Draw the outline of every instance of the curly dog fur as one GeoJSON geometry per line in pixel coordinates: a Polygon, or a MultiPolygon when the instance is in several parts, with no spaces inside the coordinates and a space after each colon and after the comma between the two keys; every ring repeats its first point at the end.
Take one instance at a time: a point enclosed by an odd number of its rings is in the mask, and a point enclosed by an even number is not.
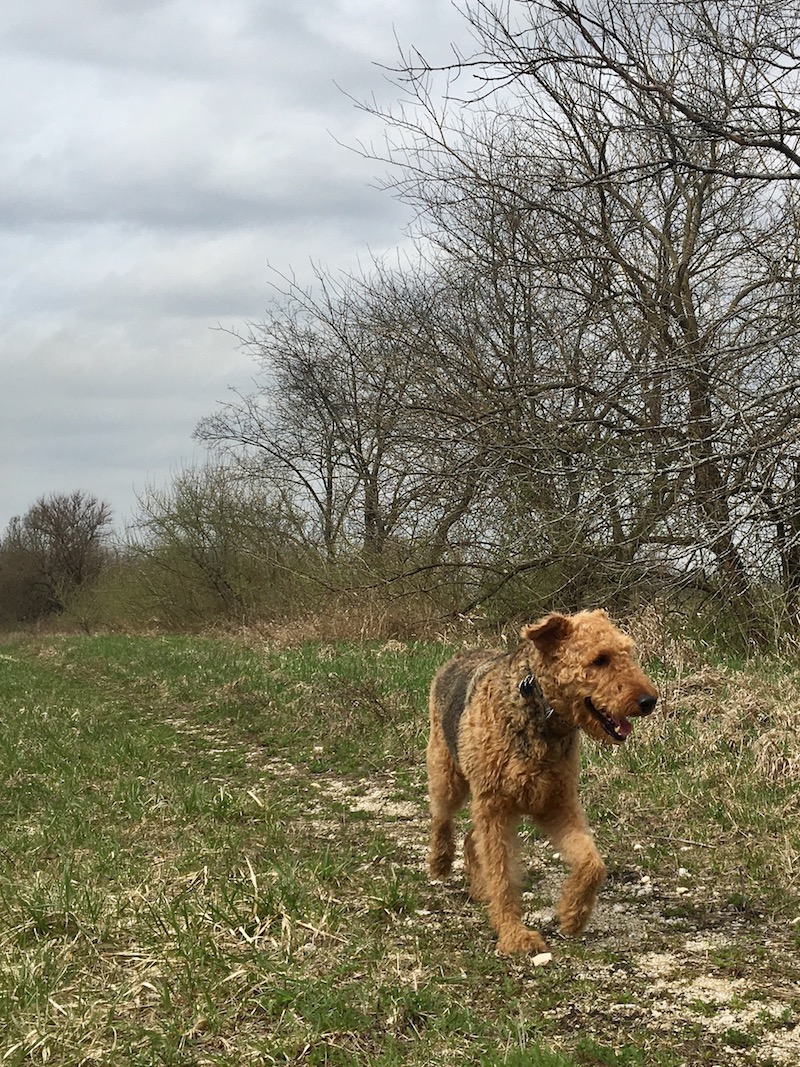
{"type": "Polygon", "coordinates": [[[458,653],[435,674],[430,691],[431,732],[427,750],[430,807],[432,820],[428,865],[432,879],[448,876],[455,853],[454,816],[471,794],[471,829],[464,843],[464,857],[472,898],[487,902],[490,920],[498,935],[498,952],[543,952],[547,946],[539,932],[526,928],[522,920],[517,828],[521,816],[530,816],[571,868],[562,888],[557,914],[563,934],[581,933],[588,921],[606,872],[579,800],[577,787],[581,730],[600,743],[623,744],[631,732],[630,718],[652,713],[658,698],[657,690],[632,660],[633,641],[614,626],[604,610],[594,610],[570,615],[552,614],[522,629],[519,647],[507,654],[481,650],[458,653]]]}

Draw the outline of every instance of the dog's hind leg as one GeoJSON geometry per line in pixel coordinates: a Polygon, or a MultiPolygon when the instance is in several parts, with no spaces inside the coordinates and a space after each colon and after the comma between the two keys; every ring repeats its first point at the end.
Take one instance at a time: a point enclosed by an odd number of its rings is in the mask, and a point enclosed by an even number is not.
{"type": "Polygon", "coordinates": [[[468,785],[449,752],[438,719],[434,718],[427,750],[428,788],[430,809],[432,818],[428,859],[428,868],[431,879],[445,878],[450,872],[455,854],[454,816],[463,805],[468,793],[468,785]]]}
{"type": "Polygon", "coordinates": [[[521,878],[518,856],[517,816],[498,806],[475,802],[472,809],[473,831],[468,840],[467,857],[472,853],[470,869],[473,897],[488,900],[490,921],[498,934],[498,952],[505,954],[519,952],[542,952],[547,950],[547,944],[538,932],[525,927],[522,921],[520,882],[521,878]]]}

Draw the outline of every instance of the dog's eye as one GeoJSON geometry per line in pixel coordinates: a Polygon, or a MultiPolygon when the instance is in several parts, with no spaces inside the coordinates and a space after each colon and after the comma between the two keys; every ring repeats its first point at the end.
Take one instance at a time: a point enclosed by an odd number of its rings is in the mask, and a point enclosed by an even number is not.
{"type": "Polygon", "coordinates": [[[600,654],[592,661],[591,666],[598,667],[604,667],[608,665],[610,661],[610,657],[606,654],[600,654]]]}

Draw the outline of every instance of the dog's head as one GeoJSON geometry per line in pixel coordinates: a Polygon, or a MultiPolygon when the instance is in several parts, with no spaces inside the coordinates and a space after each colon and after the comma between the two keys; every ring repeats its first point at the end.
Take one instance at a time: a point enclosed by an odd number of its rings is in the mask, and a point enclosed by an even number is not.
{"type": "Polygon", "coordinates": [[[532,645],[534,671],[546,698],[561,718],[578,726],[598,742],[622,744],[632,732],[631,718],[650,714],[657,704],[658,691],[633,660],[634,642],[613,624],[604,610],[578,612],[574,615],[553,614],[522,628],[521,638],[532,645]]]}

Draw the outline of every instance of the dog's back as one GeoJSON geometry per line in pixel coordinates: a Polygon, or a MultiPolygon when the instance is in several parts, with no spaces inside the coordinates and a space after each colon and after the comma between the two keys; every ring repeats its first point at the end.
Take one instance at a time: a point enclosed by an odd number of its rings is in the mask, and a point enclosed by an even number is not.
{"type": "Polygon", "coordinates": [[[503,654],[483,649],[460,652],[441,667],[434,677],[431,687],[431,711],[438,719],[449,751],[454,760],[458,760],[458,735],[461,718],[469,702],[476,683],[493,665],[503,658],[503,654]]]}

